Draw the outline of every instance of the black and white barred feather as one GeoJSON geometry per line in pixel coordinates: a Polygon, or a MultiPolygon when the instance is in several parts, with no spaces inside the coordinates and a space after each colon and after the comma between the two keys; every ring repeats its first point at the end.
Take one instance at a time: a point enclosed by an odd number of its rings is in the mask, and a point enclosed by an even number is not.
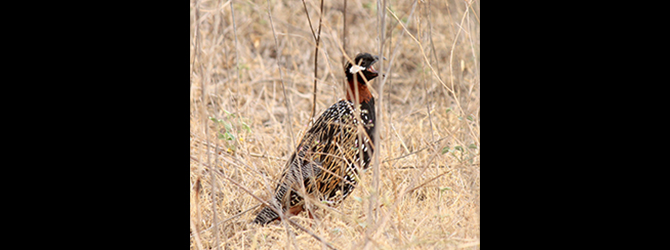
{"type": "MultiPolygon", "coordinates": [[[[323,112],[309,130],[305,133],[296,150],[290,158],[282,174],[274,193],[274,198],[269,202],[279,211],[284,212],[290,208],[304,205],[305,199],[300,194],[304,187],[305,193],[331,206],[336,206],[351,194],[358,182],[359,170],[368,168],[374,152],[375,114],[373,97],[365,102],[361,103],[358,112],[354,110],[354,104],[347,100],[341,100],[323,112]]],[[[264,207],[253,222],[260,224],[266,224],[279,218],[278,214],[269,207],[264,207]]]]}

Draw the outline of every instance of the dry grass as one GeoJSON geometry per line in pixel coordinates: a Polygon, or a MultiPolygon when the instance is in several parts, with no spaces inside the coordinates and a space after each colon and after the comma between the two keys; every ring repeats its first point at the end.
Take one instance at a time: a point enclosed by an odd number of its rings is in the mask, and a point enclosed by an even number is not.
{"type": "MultiPolygon", "coordinates": [[[[313,221],[304,213],[290,218],[299,226],[275,222],[263,227],[251,224],[261,200],[267,199],[277,177],[311,119],[314,72],[315,42],[302,1],[232,1],[217,1],[191,0],[191,36],[190,163],[191,249],[328,249],[452,249],[459,248],[478,249],[480,237],[479,68],[479,1],[387,1],[388,10],[378,13],[377,1],[348,1],[346,10],[347,28],[346,54],[350,57],[361,51],[378,54],[381,47],[387,60],[377,64],[388,77],[375,79],[372,84],[378,107],[378,176],[373,166],[363,175],[359,187],[337,208],[319,208],[313,221]],[[380,34],[381,17],[384,13],[384,40],[380,34]],[[268,15],[268,7],[272,14],[272,24],[268,15]],[[271,25],[275,28],[276,44],[271,25]]],[[[344,96],[342,38],[344,1],[324,1],[318,63],[316,115],[344,96]]],[[[320,0],[305,0],[314,29],[318,27],[320,0]]]]}

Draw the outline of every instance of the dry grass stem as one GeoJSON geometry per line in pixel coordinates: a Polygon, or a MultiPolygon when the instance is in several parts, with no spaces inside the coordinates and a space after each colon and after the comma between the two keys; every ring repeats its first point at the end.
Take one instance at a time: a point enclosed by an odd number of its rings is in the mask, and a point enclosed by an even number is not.
{"type": "Polygon", "coordinates": [[[411,1],[387,0],[367,1],[275,0],[190,0],[190,207],[190,249],[480,249],[480,12],[479,0],[411,1]],[[267,206],[284,166],[312,120],[332,104],[345,97],[343,65],[353,59],[360,51],[386,57],[374,66],[382,75],[368,84],[376,100],[377,140],[372,166],[355,177],[360,180],[352,194],[338,206],[334,208],[308,197],[307,208],[315,217],[311,220],[306,212],[263,226],[250,224],[262,206],[267,206]]]}

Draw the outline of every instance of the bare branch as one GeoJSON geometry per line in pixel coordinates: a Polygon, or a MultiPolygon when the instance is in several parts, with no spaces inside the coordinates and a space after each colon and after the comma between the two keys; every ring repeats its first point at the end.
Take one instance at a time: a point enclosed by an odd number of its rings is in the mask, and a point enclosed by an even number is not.
{"type": "MultiPolygon", "coordinates": [[[[315,44],[314,66],[314,74],[313,101],[312,112],[311,116],[312,122],[314,120],[316,104],[317,92],[317,87],[318,59],[318,55],[320,40],[321,29],[323,13],[323,0],[321,0],[319,19],[319,25],[317,34],[315,37],[316,46],[315,44]]],[[[307,11],[306,8],[305,6],[305,11],[307,11]]],[[[310,23],[310,28],[311,26],[311,21],[310,23]]],[[[303,4],[304,4],[304,0],[303,0],[303,4]]]]}

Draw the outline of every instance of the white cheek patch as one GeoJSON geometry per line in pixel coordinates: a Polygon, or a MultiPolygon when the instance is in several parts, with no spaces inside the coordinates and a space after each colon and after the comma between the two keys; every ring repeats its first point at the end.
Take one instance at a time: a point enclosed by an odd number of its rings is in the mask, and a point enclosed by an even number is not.
{"type": "Polygon", "coordinates": [[[366,68],[361,66],[355,65],[353,65],[349,70],[350,73],[353,74],[354,74],[362,70],[365,70],[366,68]]]}

